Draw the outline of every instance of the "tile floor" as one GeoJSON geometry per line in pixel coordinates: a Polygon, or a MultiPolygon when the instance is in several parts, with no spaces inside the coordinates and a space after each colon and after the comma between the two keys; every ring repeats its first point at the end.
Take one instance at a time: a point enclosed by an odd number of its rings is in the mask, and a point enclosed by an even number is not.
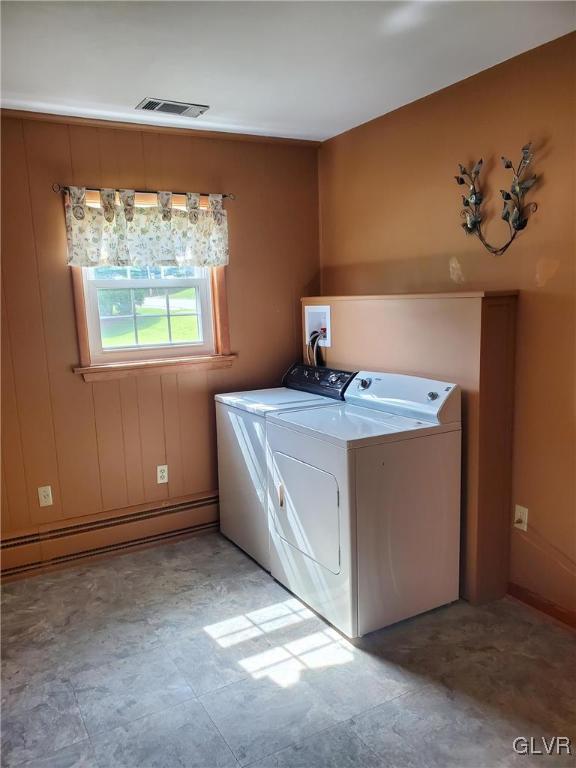
{"type": "Polygon", "coordinates": [[[513,754],[514,737],[569,736],[576,746],[576,636],[507,599],[479,609],[459,602],[351,643],[330,628],[226,540],[213,533],[5,585],[3,592],[2,766],[34,768],[224,768],[237,765],[264,768],[492,768],[539,765],[576,766],[576,757],[530,757],[513,754]]]}

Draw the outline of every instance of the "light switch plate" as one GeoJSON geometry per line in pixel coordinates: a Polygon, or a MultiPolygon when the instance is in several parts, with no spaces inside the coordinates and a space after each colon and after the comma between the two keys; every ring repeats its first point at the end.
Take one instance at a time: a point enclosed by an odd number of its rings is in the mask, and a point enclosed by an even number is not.
{"type": "Polygon", "coordinates": [[[514,515],[514,527],[527,532],[528,520],[528,508],[524,507],[520,505],[516,505],[514,515]]]}
{"type": "Polygon", "coordinates": [[[38,495],[39,503],[40,507],[45,507],[53,505],[53,501],[52,492],[51,486],[47,485],[47,486],[38,487],[38,495]]]}
{"type": "Polygon", "coordinates": [[[168,483],[168,465],[157,465],[157,484],[164,484],[168,483]]]}

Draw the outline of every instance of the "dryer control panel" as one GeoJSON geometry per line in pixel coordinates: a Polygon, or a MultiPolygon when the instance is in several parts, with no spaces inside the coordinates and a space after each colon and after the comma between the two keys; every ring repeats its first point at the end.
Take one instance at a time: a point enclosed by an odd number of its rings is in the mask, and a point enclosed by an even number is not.
{"type": "Polygon", "coordinates": [[[355,376],[355,372],[351,372],[328,368],[311,366],[300,363],[296,363],[290,367],[283,379],[282,384],[289,388],[321,395],[339,400],[344,400],[344,392],[355,376]]]}
{"type": "Polygon", "coordinates": [[[428,379],[410,375],[372,371],[360,371],[348,388],[344,398],[348,404],[383,411],[394,414],[436,423],[446,423],[459,422],[461,418],[460,405],[460,387],[453,383],[428,379]]]}

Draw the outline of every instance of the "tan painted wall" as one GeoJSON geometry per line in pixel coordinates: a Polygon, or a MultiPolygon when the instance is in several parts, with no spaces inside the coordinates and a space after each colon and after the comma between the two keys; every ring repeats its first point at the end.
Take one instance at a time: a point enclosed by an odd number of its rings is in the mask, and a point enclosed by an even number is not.
{"type": "Polygon", "coordinates": [[[86,124],[7,118],[2,121],[3,210],[2,215],[2,390],[3,532],[11,535],[135,505],[164,503],[187,496],[212,492],[217,488],[213,392],[272,385],[300,351],[300,297],[318,289],[317,214],[317,151],[315,145],[209,137],[171,132],[91,126],[86,124]],[[89,384],[71,371],[78,358],[70,272],[66,264],[66,240],[61,196],[50,190],[54,182],[93,186],[234,192],[238,198],[228,205],[231,259],[228,279],[232,350],[239,355],[233,366],[225,370],[148,376],[89,384]],[[55,505],[41,510],[37,501],[37,486],[52,484],[55,505]],[[156,464],[169,463],[169,485],[156,485],[156,464]]]}
{"type": "MultiPolygon", "coordinates": [[[[512,581],[566,608],[576,609],[575,386],[575,273],[576,252],[574,224],[575,162],[575,35],[569,35],[335,138],[321,145],[319,166],[322,293],[332,295],[483,289],[520,289],[517,337],[513,500],[529,508],[529,534],[512,531],[512,581]],[[453,179],[458,162],[470,163],[484,156],[490,212],[500,212],[499,190],[508,180],[497,159],[503,154],[515,159],[528,138],[536,143],[536,170],[543,180],[530,197],[540,205],[525,231],[503,257],[490,256],[475,238],[466,238],[460,227],[460,191],[453,179]]],[[[505,225],[495,218],[488,223],[489,240],[498,240],[505,235],[505,225]]],[[[379,363],[386,369],[386,354],[379,363]]]]}

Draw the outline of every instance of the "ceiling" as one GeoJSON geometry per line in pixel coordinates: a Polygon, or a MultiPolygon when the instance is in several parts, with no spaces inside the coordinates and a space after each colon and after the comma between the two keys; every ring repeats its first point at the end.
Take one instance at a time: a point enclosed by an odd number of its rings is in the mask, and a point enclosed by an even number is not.
{"type": "Polygon", "coordinates": [[[572,2],[349,2],[2,2],[2,107],[155,124],[318,140],[324,140],[573,30],[576,26],[576,4],[572,2]],[[211,105],[208,113],[196,119],[136,112],[133,108],[146,96],[211,105]]]}

